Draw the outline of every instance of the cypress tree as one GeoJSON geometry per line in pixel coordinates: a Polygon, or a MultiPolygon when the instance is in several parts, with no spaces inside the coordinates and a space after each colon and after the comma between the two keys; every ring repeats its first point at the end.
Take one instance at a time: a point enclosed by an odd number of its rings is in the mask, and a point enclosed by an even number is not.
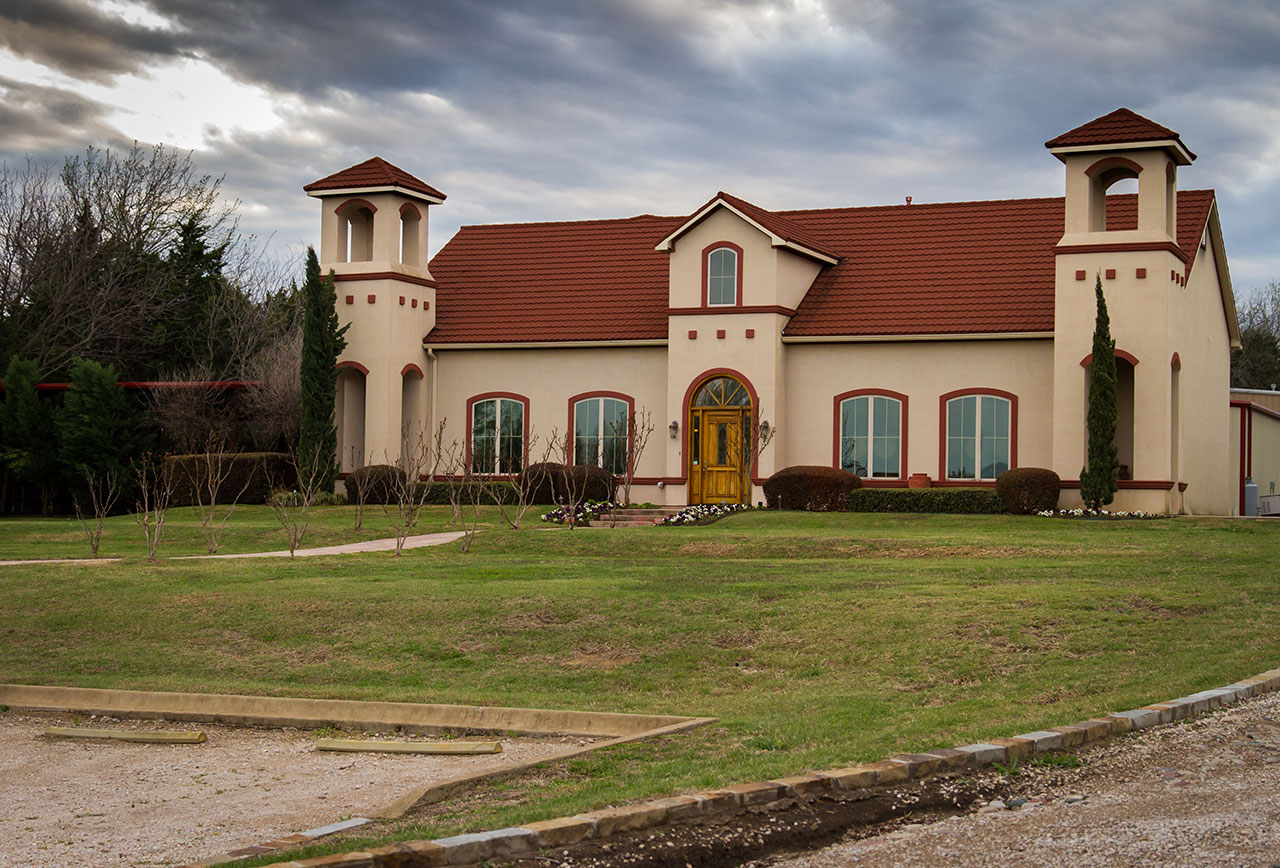
{"type": "Polygon", "coordinates": [[[1118,463],[1115,439],[1118,421],[1117,375],[1114,351],[1115,343],[1110,337],[1109,320],[1100,274],[1095,289],[1097,310],[1090,369],[1087,424],[1088,436],[1087,466],[1081,470],[1081,496],[1086,506],[1094,510],[1112,502],[1118,487],[1118,463]]]}
{"type": "Polygon", "coordinates": [[[301,386],[301,415],[299,431],[299,477],[302,484],[314,479],[318,490],[333,492],[337,473],[337,435],[334,418],[337,381],[337,359],[345,347],[346,325],[340,328],[336,306],[336,292],[332,273],[322,278],[314,249],[308,246],[303,294],[304,316],[300,372],[301,386]]]}

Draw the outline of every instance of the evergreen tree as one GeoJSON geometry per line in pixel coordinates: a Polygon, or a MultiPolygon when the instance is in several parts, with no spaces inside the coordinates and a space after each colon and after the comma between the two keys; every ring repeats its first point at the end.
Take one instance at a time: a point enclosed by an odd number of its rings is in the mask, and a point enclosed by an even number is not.
{"type": "Polygon", "coordinates": [[[1087,466],[1081,470],[1081,495],[1087,507],[1095,509],[1112,502],[1118,487],[1118,463],[1115,439],[1118,421],[1117,375],[1114,351],[1115,343],[1110,337],[1109,320],[1100,274],[1095,289],[1097,310],[1090,371],[1087,424],[1088,436],[1087,466]]]}
{"type": "Polygon", "coordinates": [[[61,441],[58,453],[63,475],[73,489],[84,489],[86,472],[100,479],[112,471],[122,480],[129,478],[130,460],[147,446],[140,432],[141,418],[118,385],[115,369],[87,359],[76,359],[71,366],[71,383],[56,417],[61,441]]]}
{"type": "Polygon", "coordinates": [[[314,249],[308,247],[303,295],[304,313],[300,372],[301,384],[301,414],[298,443],[300,483],[315,479],[318,490],[333,491],[337,472],[337,436],[334,417],[337,382],[337,359],[345,347],[346,326],[339,328],[333,275],[322,278],[314,249]]]}
{"type": "Polygon", "coordinates": [[[58,455],[51,403],[41,399],[36,387],[40,380],[40,371],[34,362],[15,358],[10,360],[5,372],[5,392],[3,406],[0,410],[0,461],[15,483],[40,485],[42,510],[45,515],[50,514],[58,471],[58,455]]]}

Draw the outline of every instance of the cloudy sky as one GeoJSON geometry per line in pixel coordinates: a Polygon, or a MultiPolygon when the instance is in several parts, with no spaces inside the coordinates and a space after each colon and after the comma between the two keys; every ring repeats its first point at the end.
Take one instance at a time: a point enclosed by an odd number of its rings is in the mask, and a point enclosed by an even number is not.
{"type": "Polygon", "coordinates": [[[583,0],[4,0],[0,5],[0,159],[14,167],[29,158],[55,162],[90,145],[116,148],[161,142],[192,151],[201,169],[225,177],[225,190],[240,203],[241,225],[286,253],[317,241],[319,205],[301,192],[302,184],[378,154],[449,194],[430,217],[433,253],[463,223],[688,213],[721,188],[772,209],[836,206],[1057,195],[1062,193],[1061,165],[1041,146],[1050,137],[1123,105],[1177,130],[1200,160],[1179,174],[1182,188],[1216,187],[1237,293],[1280,278],[1280,7],[1266,0],[583,0]]]}

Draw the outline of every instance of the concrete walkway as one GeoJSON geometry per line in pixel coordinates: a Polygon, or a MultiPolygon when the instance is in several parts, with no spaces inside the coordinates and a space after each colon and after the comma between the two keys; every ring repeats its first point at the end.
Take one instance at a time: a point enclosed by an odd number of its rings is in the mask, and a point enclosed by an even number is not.
{"type": "MultiPolygon", "coordinates": [[[[355,553],[395,551],[395,538],[388,538],[346,544],[297,550],[293,553],[293,557],[303,557],[355,553]]],[[[406,550],[441,545],[464,537],[464,532],[441,532],[407,537],[402,548],[406,550]]],[[[222,559],[291,557],[288,550],[279,551],[174,557],[170,559],[222,559]]]]}

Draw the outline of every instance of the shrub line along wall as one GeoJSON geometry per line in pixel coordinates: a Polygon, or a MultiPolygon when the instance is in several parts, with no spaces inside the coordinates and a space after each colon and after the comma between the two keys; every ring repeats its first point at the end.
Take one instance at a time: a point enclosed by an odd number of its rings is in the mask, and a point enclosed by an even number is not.
{"type": "MultiPolygon", "coordinates": [[[[398,868],[405,865],[424,866],[469,865],[489,859],[535,853],[538,849],[564,846],[677,823],[695,823],[713,817],[719,818],[751,808],[781,809],[822,798],[856,797],[870,788],[927,778],[939,774],[952,774],[1059,750],[1073,748],[1108,737],[1176,721],[1280,688],[1280,669],[1273,669],[1223,687],[1067,725],[984,742],[912,754],[899,754],[880,762],[732,786],[530,823],[523,826],[459,835],[431,841],[404,842],[368,850],[273,864],[270,868],[398,868]]],[[[257,854],[303,842],[269,842],[251,850],[257,854]]],[[[207,863],[194,863],[182,868],[202,868],[226,860],[220,857],[207,863]]]]}

